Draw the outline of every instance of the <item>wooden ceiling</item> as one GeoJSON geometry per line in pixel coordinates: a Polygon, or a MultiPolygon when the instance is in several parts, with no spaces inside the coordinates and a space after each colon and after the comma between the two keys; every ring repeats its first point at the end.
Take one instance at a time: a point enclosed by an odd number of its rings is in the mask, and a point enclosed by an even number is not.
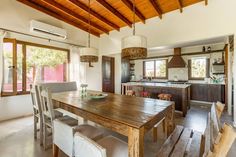
{"type": "MultiPolygon", "coordinates": [[[[91,11],[90,9],[91,17],[91,28],[90,32],[94,35],[99,37],[103,33],[109,34],[110,31],[115,30],[119,31],[120,28],[126,26],[132,27],[133,15],[132,10],[133,4],[133,0],[91,0],[91,11]]],[[[72,25],[78,28],[88,32],[89,28],[89,13],[88,0],[16,0],[24,4],[49,15],[72,25]]],[[[200,2],[204,2],[206,6],[208,4],[208,0],[135,0],[135,4],[136,8],[135,18],[136,22],[141,22],[145,24],[145,20],[153,17],[158,16],[162,19],[162,15],[177,9],[182,13],[184,8],[188,6],[200,2]]]]}

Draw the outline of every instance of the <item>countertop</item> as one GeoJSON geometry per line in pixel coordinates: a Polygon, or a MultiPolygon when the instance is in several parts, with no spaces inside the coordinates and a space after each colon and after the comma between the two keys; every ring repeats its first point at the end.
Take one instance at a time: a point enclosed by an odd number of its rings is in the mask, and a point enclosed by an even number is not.
{"type": "Polygon", "coordinates": [[[187,88],[190,86],[192,85],[190,84],[177,84],[165,83],[161,83],[145,82],[128,82],[126,83],[122,83],[122,85],[131,86],[140,86],[155,87],[162,87],[177,88],[184,88],[182,89],[187,88]]]}

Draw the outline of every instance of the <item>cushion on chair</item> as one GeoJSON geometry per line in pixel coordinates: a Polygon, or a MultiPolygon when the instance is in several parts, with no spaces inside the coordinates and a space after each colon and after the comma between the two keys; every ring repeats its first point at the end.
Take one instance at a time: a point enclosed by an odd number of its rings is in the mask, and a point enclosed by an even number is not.
{"type": "Polygon", "coordinates": [[[84,125],[79,125],[75,127],[75,132],[78,132],[82,134],[87,137],[96,141],[98,139],[102,138],[103,136],[103,132],[102,130],[98,128],[87,124],[82,124],[84,125]]]}
{"type": "Polygon", "coordinates": [[[97,141],[98,144],[105,148],[107,153],[107,157],[128,157],[128,147],[127,143],[115,137],[111,136],[108,136],[102,139],[97,141]]]}
{"type": "MultiPolygon", "coordinates": [[[[61,108],[57,108],[53,110],[56,111],[64,115],[67,115],[75,119],[78,119],[78,116],[68,111],[61,108]]],[[[56,114],[55,115],[56,117],[56,114]]]]}
{"type": "Polygon", "coordinates": [[[74,137],[74,156],[77,157],[110,157],[106,155],[106,150],[101,146],[96,143],[96,142],[85,136],[79,132],[77,132],[74,137]]]}

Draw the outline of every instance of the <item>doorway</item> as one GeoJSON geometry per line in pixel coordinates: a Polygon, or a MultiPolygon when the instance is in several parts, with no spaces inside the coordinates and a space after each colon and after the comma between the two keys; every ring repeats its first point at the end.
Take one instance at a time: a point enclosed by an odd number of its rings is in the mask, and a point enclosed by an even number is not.
{"type": "Polygon", "coordinates": [[[114,78],[115,80],[114,76],[115,72],[114,61],[116,60],[112,57],[104,56],[102,56],[102,90],[103,92],[107,92],[114,93],[115,86],[113,85],[115,85],[114,82],[115,84],[114,78]]]}

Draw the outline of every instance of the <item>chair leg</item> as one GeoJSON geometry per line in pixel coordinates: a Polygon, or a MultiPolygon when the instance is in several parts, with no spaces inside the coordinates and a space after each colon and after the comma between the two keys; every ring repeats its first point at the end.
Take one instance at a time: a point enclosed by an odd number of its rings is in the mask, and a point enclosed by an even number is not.
{"type": "Polygon", "coordinates": [[[57,145],[53,144],[53,157],[58,157],[58,155],[59,149],[57,145]]]}
{"type": "Polygon", "coordinates": [[[37,139],[37,123],[38,119],[35,115],[34,117],[34,139],[37,139]]]}
{"type": "Polygon", "coordinates": [[[41,119],[40,122],[40,145],[43,145],[43,123],[41,119]]]}
{"type": "Polygon", "coordinates": [[[43,146],[45,151],[47,147],[46,146],[46,142],[47,132],[47,128],[45,127],[47,127],[44,123],[43,126],[43,146]]]}
{"type": "Polygon", "coordinates": [[[155,125],[153,128],[153,142],[157,142],[157,127],[155,125]]]}

